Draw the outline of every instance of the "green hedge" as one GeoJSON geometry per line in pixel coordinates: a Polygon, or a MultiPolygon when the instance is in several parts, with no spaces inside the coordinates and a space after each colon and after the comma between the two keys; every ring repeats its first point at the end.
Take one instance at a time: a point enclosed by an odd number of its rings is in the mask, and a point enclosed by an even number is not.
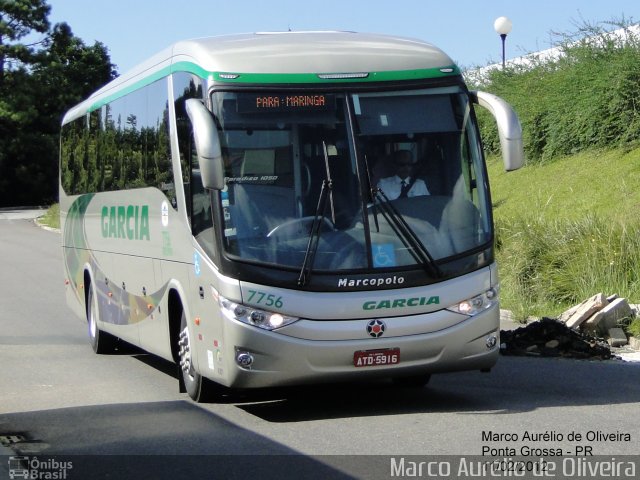
{"type": "MultiPolygon", "coordinates": [[[[564,56],[555,60],[535,60],[527,67],[520,66],[491,70],[483,84],[471,86],[501,96],[515,108],[522,122],[526,157],[530,163],[595,148],[632,148],[640,144],[640,39],[630,31],[624,38],[616,37],[598,28],[583,28],[584,39],[576,42],[567,38],[559,45],[564,56]]],[[[486,148],[489,153],[499,153],[499,146],[494,121],[482,112],[479,116],[486,148]]]]}

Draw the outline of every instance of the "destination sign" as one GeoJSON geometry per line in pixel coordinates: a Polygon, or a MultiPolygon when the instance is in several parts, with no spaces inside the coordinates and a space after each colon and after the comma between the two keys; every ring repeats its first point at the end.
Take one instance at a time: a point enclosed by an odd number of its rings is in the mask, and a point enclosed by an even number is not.
{"type": "Polygon", "coordinates": [[[237,111],[241,113],[275,112],[292,111],[325,111],[335,109],[335,95],[327,94],[295,94],[243,94],[238,96],[237,111]]]}

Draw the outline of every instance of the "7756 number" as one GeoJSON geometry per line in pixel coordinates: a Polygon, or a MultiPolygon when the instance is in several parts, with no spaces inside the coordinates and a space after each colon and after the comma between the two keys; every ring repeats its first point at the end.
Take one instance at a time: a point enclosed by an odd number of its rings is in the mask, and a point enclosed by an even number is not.
{"type": "Polygon", "coordinates": [[[282,308],[283,304],[282,297],[269,294],[265,292],[253,290],[248,290],[249,294],[247,301],[254,304],[263,305],[267,307],[271,307],[282,308]]]}

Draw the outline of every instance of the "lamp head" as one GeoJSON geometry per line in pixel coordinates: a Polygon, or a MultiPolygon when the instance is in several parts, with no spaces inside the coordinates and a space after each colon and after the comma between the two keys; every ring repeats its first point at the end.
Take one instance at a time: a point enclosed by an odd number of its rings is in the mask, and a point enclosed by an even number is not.
{"type": "Polygon", "coordinates": [[[511,20],[506,17],[502,16],[494,20],[494,28],[496,32],[500,35],[505,35],[509,34],[512,28],[512,24],[511,20]]]}

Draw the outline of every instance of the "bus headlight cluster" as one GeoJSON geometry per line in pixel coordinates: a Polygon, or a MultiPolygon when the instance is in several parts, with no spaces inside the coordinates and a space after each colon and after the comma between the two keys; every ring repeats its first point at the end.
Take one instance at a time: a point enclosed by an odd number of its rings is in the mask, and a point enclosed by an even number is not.
{"type": "Polygon", "coordinates": [[[247,306],[233,302],[219,295],[219,302],[222,312],[227,318],[240,321],[246,324],[252,325],[267,330],[273,330],[292,323],[298,320],[298,317],[292,317],[247,306]]]}
{"type": "Polygon", "coordinates": [[[498,292],[496,288],[490,288],[489,290],[479,295],[461,302],[448,308],[448,310],[465,315],[472,316],[476,315],[490,308],[498,303],[498,292]]]}

